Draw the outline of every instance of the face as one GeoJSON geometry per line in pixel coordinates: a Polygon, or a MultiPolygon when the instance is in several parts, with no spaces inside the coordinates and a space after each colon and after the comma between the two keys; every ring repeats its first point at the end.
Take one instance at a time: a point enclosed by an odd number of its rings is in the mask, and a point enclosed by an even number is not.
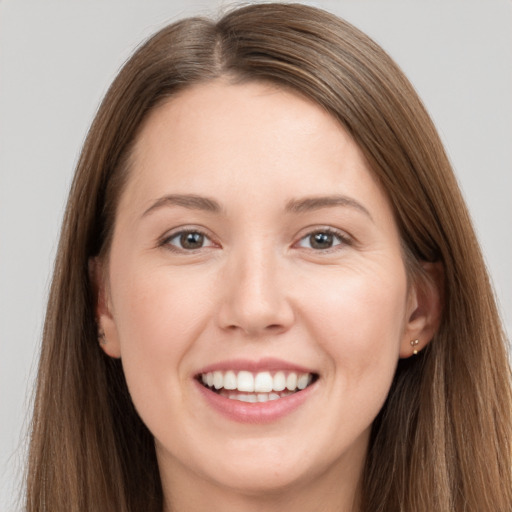
{"type": "Polygon", "coordinates": [[[314,484],[319,478],[354,479],[363,465],[371,424],[386,398],[399,357],[411,353],[410,340],[418,336],[412,319],[418,304],[414,287],[409,288],[397,228],[389,204],[356,144],[333,118],[316,105],[292,93],[264,84],[230,85],[221,81],[190,88],[154,111],[144,125],[136,144],[130,177],[119,204],[110,255],[104,265],[98,313],[107,341],[104,349],[110,356],[121,357],[129,389],[137,411],[154,436],[162,476],[172,481],[203,481],[213,486],[254,493],[314,484]]]}

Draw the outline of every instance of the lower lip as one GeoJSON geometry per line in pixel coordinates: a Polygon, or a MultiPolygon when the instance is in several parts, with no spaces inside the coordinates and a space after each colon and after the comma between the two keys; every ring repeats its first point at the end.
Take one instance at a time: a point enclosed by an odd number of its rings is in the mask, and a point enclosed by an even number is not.
{"type": "Polygon", "coordinates": [[[195,381],[201,394],[209,405],[218,412],[233,421],[244,423],[257,424],[274,422],[286,416],[302,405],[311,395],[316,386],[313,384],[302,390],[278,399],[265,402],[249,403],[227,398],[210,390],[197,381],[195,381]]]}

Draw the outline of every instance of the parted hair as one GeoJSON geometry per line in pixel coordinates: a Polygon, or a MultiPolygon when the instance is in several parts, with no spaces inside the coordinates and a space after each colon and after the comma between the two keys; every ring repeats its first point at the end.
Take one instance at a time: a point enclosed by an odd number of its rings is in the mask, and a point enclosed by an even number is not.
{"type": "Polygon", "coordinates": [[[169,25],[147,40],[124,65],[107,93],[92,124],[80,156],[65,213],[47,309],[37,381],[27,475],[26,504],[27,512],[162,512],[163,498],[153,438],[133,407],[119,360],[108,358],[99,347],[92,286],[87,268],[92,257],[108,255],[118,201],[130,172],[129,157],[143,121],[155,107],[190,86],[222,78],[238,83],[264,81],[295,91],[324,108],[348,131],[365,155],[392,206],[401,237],[406,265],[412,278],[421,273],[421,262],[439,262],[444,270],[442,323],[431,342],[417,357],[400,360],[387,401],[374,422],[361,487],[361,512],[511,512],[512,506],[511,381],[506,342],[481,252],[465,205],[438,134],[414,89],[394,62],[375,42],[346,22],[322,10],[303,4],[255,4],[235,9],[217,20],[190,18],[169,25]]]}

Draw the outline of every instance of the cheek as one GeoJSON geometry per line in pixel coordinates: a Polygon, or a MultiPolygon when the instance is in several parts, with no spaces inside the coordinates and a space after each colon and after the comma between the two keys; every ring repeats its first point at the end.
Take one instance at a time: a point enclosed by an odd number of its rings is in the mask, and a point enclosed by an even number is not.
{"type": "Polygon", "coordinates": [[[376,271],[370,265],[363,271],[343,271],[332,277],[323,290],[318,287],[319,280],[304,292],[303,310],[310,312],[303,315],[308,321],[308,328],[323,351],[329,356],[331,369],[343,383],[343,389],[354,389],[376,386],[379,390],[385,382],[391,382],[399,356],[400,344],[404,327],[407,285],[405,271],[399,266],[390,272],[376,271]]]}
{"type": "Polygon", "coordinates": [[[178,393],[178,383],[187,376],[180,373],[181,362],[188,352],[207,321],[208,291],[205,287],[205,281],[186,279],[178,272],[170,270],[164,266],[154,267],[131,265],[118,265],[112,276],[114,317],[120,345],[124,371],[134,402],[138,403],[150,397],[150,389],[153,396],[155,392],[178,393]]]}
{"type": "Polygon", "coordinates": [[[399,358],[400,338],[403,327],[406,289],[405,279],[398,272],[395,279],[381,278],[382,274],[367,272],[343,276],[337,287],[333,285],[328,292],[318,293],[310,298],[310,305],[317,313],[308,328],[316,333],[315,337],[321,349],[328,357],[328,377],[325,381],[330,399],[331,417],[326,427],[331,434],[325,437],[337,440],[330,448],[344,450],[347,439],[358,439],[363,432],[369,433],[371,425],[384,404],[390,388],[399,358]]]}

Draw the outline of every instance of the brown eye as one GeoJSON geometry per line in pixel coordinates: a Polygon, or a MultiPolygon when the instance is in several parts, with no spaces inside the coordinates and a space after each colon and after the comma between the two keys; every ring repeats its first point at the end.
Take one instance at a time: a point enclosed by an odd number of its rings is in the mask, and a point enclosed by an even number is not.
{"type": "Polygon", "coordinates": [[[182,248],[187,249],[197,249],[202,247],[204,242],[204,237],[201,233],[195,232],[191,232],[187,233],[180,234],[180,243],[182,248]]]}
{"type": "Polygon", "coordinates": [[[346,238],[342,233],[332,232],[329,230],[320,230],[311,233],[305,236],[299,241],[298,246],[301,247],[320,251],[324,250],[328,250],[338,246],[343,246],[349,244],[348,240],[346,238]]]}
{"type": "Polygon", "coordinates": [[[310,245],[313,249],[327,249],[333,246],[334,236],[330,233],[316,233],[311,235],[310,235],[309,239],[310,245]]]}
{"type": "Polygon", "coordinates": [[[165,244],[179,250],[188,251],[196,250],[213,245],[209,238],[199,231],[181,231],[173,235],[166,240],[165,244]]]}

